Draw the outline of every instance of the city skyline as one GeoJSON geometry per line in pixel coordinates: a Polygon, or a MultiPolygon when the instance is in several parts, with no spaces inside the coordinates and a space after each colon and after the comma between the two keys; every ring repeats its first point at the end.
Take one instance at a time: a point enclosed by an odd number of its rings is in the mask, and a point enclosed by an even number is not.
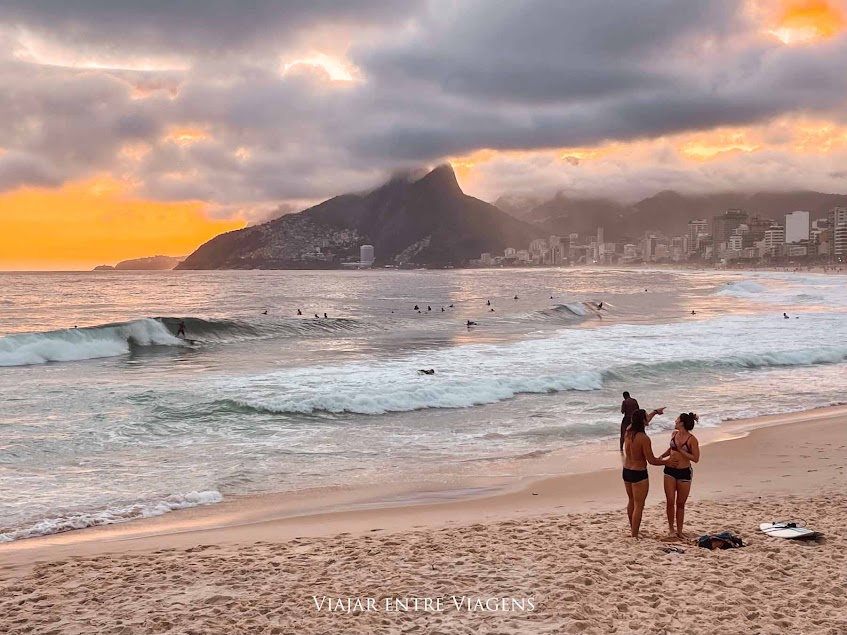
{"type": "Polygon", "coordinates": [[[507,247],[501,257],[488,252],[482,254],[471,266],[607,264],[636,264],[640,262],[668,262],[730,265],[733,261],[774,263],[792,259],[808,262],[816,262],[842,263],[847,257],[847,207],[834,207],[822,218],[812,221],[809,210],[797,210],[784,214],[782,221],[755,215],[751,217],[741,209],[729,209],[708,219],[690,220],[685,234],[676,236],[658,236],[648,230],[634,241],[604,241],[604,227],[598,227],[594,237],[572,232],[567,238],[555,235],[533,240],[526,249],[507,247]]]}

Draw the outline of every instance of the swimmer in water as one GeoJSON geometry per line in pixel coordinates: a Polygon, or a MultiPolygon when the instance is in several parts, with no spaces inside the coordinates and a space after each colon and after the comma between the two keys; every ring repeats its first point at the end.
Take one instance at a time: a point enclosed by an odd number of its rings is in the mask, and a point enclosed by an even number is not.
{"type": "Polygon", "coordinates": [[[185,332],[185,323],[184,321],[180,321],[178,325],[178,330],[176,336],[185,338],[186,333],[185,332]]]}
{"type": "Polygon", "coordinates": [[[784,319],[790,319],[788,315],[784,311],[783,315],[784,319]]]}
{"type": "Polygon", "coordinates": [[[442,305],[441,310],[441,312],[445,312],[445,309],[442,305]]]}
{"type": "Polygon", "coordinates": [[[519,299],[517,295],[515,295],[514,298],[514,300],[518,300],[519,299]]]}
{"type": "Polygon", "coordinates": [[[429,375],[434,375],[436,370],[432,369],[420,369],[416,372],[418,372],[418,374],[429,375]]]}
{"type": "Polygon", "coordinates": [[[603,302],[600,302],[598,305],[598,310],[602,310],[603,308],[603,302]]]}
{"type": "Polygon", "coordinates": [[[449,307],[450,308],[454,308],[454,304],[450,304],[449,307]]]}
{"type": "Polygon", "coordinates": [[[315,316],[314,317],[317,319],[319,319],[319,315],[317,313],[313,315],[315,316]]]}
{"type": "Polygon", "coordinates": [[[302,312],[299,308],[297,311],[297,315],[300,316],[302,316],[302,312]]]}
{"type": "Polygon", "coordinates": [[[328,318],[327,313],[325,313],[324,312],[323,316],[326,320],[328,318]]]}
{"type": "Polygon", "coordinates": [[[413,310],[417,311],[419,310],[419,306],[417,304],[415,305],[413,310]]]}
{"type": "Polygon", "coordinates": [[[495,310],[496,309],[492,308],[491,307],[490,312],[495,312],[495,310]]]}
{"type": "Polygon", "coordinates": [[[262,313],[262,315],[267,315],[268,313],[267,309],[266,311],[265,309],[262,313]]]}
{"type": "Polygon", "coordinates": [[[487,301],[487,306],[491,306],[490,300],[487,301]]]}
{"type": "Polygon", "coordinates": [[[427,311],[431,311],[431,309],[432,311],[431,306],[428,305],[427,307],[427,311]]]}
{"type": "Polygon", "coordinates": [[[477,324],[476,322],[468,320],[467,323],[467,327],[476,326],[477,324]]]}

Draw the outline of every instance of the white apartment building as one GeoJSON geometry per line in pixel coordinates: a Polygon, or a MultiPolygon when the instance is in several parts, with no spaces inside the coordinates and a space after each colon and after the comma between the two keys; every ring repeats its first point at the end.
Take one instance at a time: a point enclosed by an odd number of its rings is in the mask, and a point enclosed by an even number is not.
{"type": "Polygon", "coordinates": [[[810,215],[808,211],[794,211],[785,215],[785,242],[786,244],[799,242],[809,240],[810,226],[810,215]]]}

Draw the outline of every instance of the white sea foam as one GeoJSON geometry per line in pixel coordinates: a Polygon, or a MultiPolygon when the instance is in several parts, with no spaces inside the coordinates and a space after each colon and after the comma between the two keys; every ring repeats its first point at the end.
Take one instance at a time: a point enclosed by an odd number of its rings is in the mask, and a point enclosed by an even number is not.
{"type": "Polygon", "coordinates": [[[73,361],[116,356],[127,354],[132,346],[149,346],[158,345],[177,346],[184,345],[184,341],[176,337],[158,320],[148,318],[125,323],[80,329],[76,328],[41,333],[19,334],[10,335],[0,338],[0,366],[18,366],[61,361],[73,361]]]}
{"type": "Polygon", "coordinates": [[[437,351],[420,352],[397,359],[289,369],[250,377],[228,378],[215,388],[215,397],[254,409],[282,413],[345,412],[370,415],[434,408],[461,408],[504,401],[520,394],[600,390],[607,378],[630,382],[646,378],[666,379],[697,372],[839,363],[847,360],[847,345],[828,346],[821,343],[824,332],[828,341],[845,341],[847,326],[837,315],[808,316],[805,323],[755,317],[730,317],[709,321],[656,325],[616,325],[601,329],[565,329],[548,338],[498,345],[465,345],[437,351]],[[419,375],[417,369],[435,368],[434,375],[419,375]]]}
{"type": "Polygon", "coordinates": [[[759,283],[751,280],[744,280],[738,282],[728,283],[723,289],[718,292],[718,295],[734,297],[747,298],[767,291],[766,287],[759,283]]]}
{"type": "Polygon", "coordinates": [[[841,308],[847,306],[847,289],[842,276],[788,274],[784,273],[764,272],[753,275],[755,279],[745,279],[729,283],[715,293],[716,295],[749,300],[783,307],[806,306],[841,308]]]}
{"type": "Polygon", "coordinates": [[[40,536],[48,535],[96,526],[119,523],[137,519],[159,516],[176,510],[222,502],[223,496],[217,490],[196,491],[183,495],[173,495],[160,500],[139,502],[107,509],[70,513],[52,518],[43,519],[27,527],[11,529],[0,534],[0,543],[40,536]]]}

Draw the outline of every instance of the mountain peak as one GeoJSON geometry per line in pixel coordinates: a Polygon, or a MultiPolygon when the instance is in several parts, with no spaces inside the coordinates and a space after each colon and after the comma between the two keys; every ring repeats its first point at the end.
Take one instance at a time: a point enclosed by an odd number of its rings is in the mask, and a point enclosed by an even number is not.
{"type": "Polygon", "coordinates": [[[418,183],[428,185],[446,193],[454,193],[463,194],[458,182],[454,171],[452,167],[449,163],[445,163],[436,167],[417,182],[418,183]]]}

